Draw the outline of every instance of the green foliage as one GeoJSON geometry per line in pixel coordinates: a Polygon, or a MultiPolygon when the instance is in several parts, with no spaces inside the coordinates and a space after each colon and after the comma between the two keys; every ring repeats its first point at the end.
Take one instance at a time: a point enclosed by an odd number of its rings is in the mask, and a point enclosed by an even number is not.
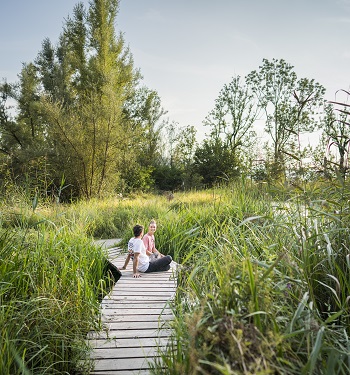
{"type": "Polygon", "coordinates": [[[52,48],[47,44],[43,44],[43,51],[38,55],[37,63],[41,79],[45,80],[46,76],[53,75],[55,80],[61,79],[67,85],[54,86],[47,84],[45,95],[42,99],[43,110],[49,125],[49,135],[55,146],[61,167],[67,179],[77,186],[81,195],[87,197],[100,196],[111,191],[116,184],[118,167],[121,163],[119,151],[125,148],[124,139],[119,135],[126,132],[122,125],[123,106],[137,76],[133,68],[132,58],[125,47],[122,36],[115,37],[114,23],[117,13],[118,1],[113,0],[91,2],[88,15],[80,5],[75,7],[72,19],[68,19],[60,39],[60,45],[49,54],[46,50],[52,48]],[[52,54],[54,59],[50,65],[48,59],[52,60],[52,54]]]}
{"type": "Polygon", "coordinates": [[[218,97],[215,101],[215,107],[209,114],[204,121],[204,125],[210,126],[211,130],[210,136],[214,141],[219,138],[223,141],[223,145],[231,150],[237,158],[240,150],[247,150],[252,143],[252,139],[255,135],[253,130],[253,126],[259,115],[259,108],[254,101],[254,96],[251,90],[246,86],[241,83],[241,77],[237,76],[228,84],[224,85],[218,97]]]}
{"type": "MultiPolygon", "coordinates": [[[[99,282],[104,264],[99,251],[86,242],[85,233],[111,238],[120,237],[124,243],[132,234],[132,227],[136,222],[147,226],[151,219],[157,219],[156,246],[162,253],[169,254],[179,263],[177,294],[173,304],[175,319],[173,324],[174,334],[168,347],[160,353],[162,362],[154,365],[154,372],[162,374],[239,374],[258,373],[293,374],[347,374],[349,370],[349,322],[348,303],[350,292],[349,227],[349,186],[340,178],[338,184],[321,183],[284,188],[283,183],[272,186],[256,184],[243,178],[224,188],[185,193],[175,193],[172,201],[163,196],[141,195],[125,198],[83,201],[70,206],[56,205],[49,209],[37,200],[34,214],[31,200],[22,206],[20,226],[28,231],[26,236],[8,237],[2,239],[2,258],[17,260],[22,264],[21,269],[10,262],[3,263],[1,270],[4,281],[2,298],[9,308],[3,318],[1,350],[6,362],[16,371],[30,371],[39,357],[57,362],[57,357],[63,358],[64,366],[76,367],[74,358],[83,359],[87,349],[76,339],[96,324],[96,295],[109,286],[99,282]],[[48,333],[47,325],[55,328],[56,335],[53,340],[39,338],[40,332],[48,333]],[[28,325],[36,336],[31,347],[23,337],[28,325]],[[45,311],[53,311],[60,322],[59,327],[50,318],[38,319],[45,311]],[[68,325],[75,334],[75,339],[64,331],[68,325]],[[64,335],[66,339],[60,347],[57,343],[64,335]],[[68,321],[73,313],[78,318],[72,322],[68,321]],[[17,332],[16,341],[9,333],[17,332]],[[20,326],[11,326],[15,321],[13,315],[20,326]],[[79,347],[71,347],[73,340],[79,347]],[[67,360],[65,352],[72,354],[67,360]],[[16,310],[23,304],[23,311],[16,310]],[[31,229],[35,222],[37,230],[31,229]]],[[[9,221],[11,208],[2,206],[2,221],[11,229],[16,221],[9,221]]]]}
{"type": "MultiPolygon", "coordinates": [[[[230,190],[218,190],[211,200],[197,202],[194,194],[191,202],[185,201],[172,203],[172,210],[165,227],[159,228],[158,239],[164,241],[161,232],[166,231],[167,240],[160,248],[168,250],[168,242],[182,264],[179,273],[178,295],[173,307],[176,318],[174,325],[174,335],[167,350],[162,352],[162,360],[167,372],[173,374],[197,374],[202,373],[227,374],[267,373],[290,374],[346,374],[349,370],[349,328],[348,300],[350,295],[348,250],[350,238],[345,233],[348,224],[349,212],[347,190],[339,186],[330,191],[328,186],[311,189],[307,187],[290,191],[286,196],[293,198],[288,201],[271,201],[265,192],[256,190],[255,184],[233,184],[230,190]],[[173,211],[182,219],[173,222],[173,211]],[[326,194],[329,200],[319,200],[326,194]]],[[[156,373],[165,373],[158,366],[156,373]]]]}
{"type": "Polygon", "coordinates": [[[153,176],[155,183],[158,189],[162,191],[172,191],[176,190],[181,189],[182,185],[182,171],[175,166],[159,165],[153,172],[152,176],[153,176]]]}
{"type": "MultiPolygon", "coordinates": [[[[349,119],[350,113],[346,98],[343,103],[341,102],[331,102],[326,108],[326,113],[324,118],[323,135],[324,140],[327,145],[326,155],[323,162],[325,176],[328,176],[335,173],[330,173],[333,171],[340,174],[343,179],[346,178],[348,170],[348,157],[350,140],[349,119]]],[[[348,91],[340,90],[348,96],[350,95],[348,91]]]]}
{"type": "MultiPolygon", "coordinates": [[[[166,113],[161,104],[161,100],[157,92],[139,84],[141,76],[134,67],[132,56],[121,34],[117,35],[114,26],[118,11],[119,0],[91,1],[87,10],[82,4],[76,5],[72,16],[67,18],[56,47],[46,38],[35,61],[24,65],[17,84],[3,83],[0,88],[2,96],[0,104],[0,150],[3,154],[0,163],[0,173],[11,172],[11,178],[22,184],[26,184],[24,176],[28,176],[44,196],[52,195],[56,200],[63,175],[66,183],[60,199],[67,201],[77,198],[105,197],[137,191],[188,189],[214,185],[224,180],[228,181],[242,173],[255,174],[250,169],[256,159],[261,159],[255,133],[252,128],[261,108],[265,113],[265,130],[272,140],[272,156],[265,164],[268,180],[281,180],[287,178],[286,167],[296,176],[307,175],[301,161],[307,155],[301,148],[299,136],[301,132],[314,130],[317,125],[317,110],[322,107],[324,88],[312,79],[298,79],[291,65],[282,60],[264,60],[259,69],[248,74],[243,84],[239,75],[223,87],[204,123],[210,127],[210,135],[198,147],[193,126],[181,127],[174,122],[166,127],[167,121],[161,120],[166,113]],[[17,102],[18,115],[13,117],[6,105],[11,98],[17,102]],[[166,141],[162,141],[162,128],[167,128],[166,141]]],[[[340,173],[345,177],[347,140],[334,135],[333,145],[338,145],[340,173]]]]}
{"type": "Polygon", "coordinates": [[[105,259],[101,250],[94,247],[89,240],[66,227],[62,227],[55,231],[46,230],[42,228],[34,231],[28,228],[25,232],[19,231],[1,231],[0,240],[1,265],[0,272],[2,283],[0,294],[1,309],[0,313],[1,339],[0,343],[1,363],[1,372],[15,374],[45,374],[48,370],[53,374],[72,373],[78,370],[86,374],[89,368],[89,349],[86,343],[86,335],[90,329],[99,329],[99,309],[98,296],[106,290],[107,284],[103,279],[104,275],[105,259]]]}
{"type": "Polygon", "coordinates": [[[60,199],[104,197],[120,192],[141,189],[149,189],[153,183],[150,177],[156,161],[160,156],[159,144],[160,140],[161,118],[165,113],[161,105],[161,101],[156,91],[138,86],[141,76],[134,67],[132,55],[126,46],[122,34],[117,34],[114,27],[119,5],[119,0],[98,0],[90,2],[87,11],[81,2],[75,6],[72,15],[66,19],[57,45],[53,45],[49,39],[45,39],[35,61],[24,65],[19,77],[19,83],[15,85],[5,83],[0,86],[2,97],[0,104],[0,151],[7,156],[3,158],[4,170],[10,170],[12,179],[16,179],[17,184],[25,184],[24,176],[30,176],[30,180],[36,180],[40,191],[58,190],[63,175],[67,186],[60,199]],[[18,115],[11,117],[6,104],[11,99],[15,99],[18,115]]]}
{"type": "Polygon", "coordinates": [[[161,100],[158,94],[155,90],[151,90],[144,86],[135,90],[132,95],[128,98],[124,107],[125,119],[130,122],[130,126],[133,128],[132,141],[132,147],[138,146],[142,149],[136,150],[137,159],[144,168],[149,168],[154,166],[161,156],[160,141],[161,143],[161,131],[164,125],[164,121],[161,122],[162,117],[167,113],[161,106],[161,100]]]}
{"type": "Polygon", "coordinates": [[[204,185],[210,187],[223,180],[228,180],[234,177],[239,176],[240,168],[239,162],[232,150],[224,145],[221,139],[214,140],[204,140],[202,144],[195,150],[193,171],[202,177],[202,181],[204,185]]]}
{"type": "MultiPolygon", "coordinates": [[[[266,120],[265,130],[270,136],[273,146],[273,160],[275,169],[279,175],[283,174],[285,166],[286,158],[290,157],[289,150],[291,142],[298,141],[299,134],[303,131],[313,131],[317,125],[316,120],[316,116],[318,109],[324,104],[323,96],[326,90],[320,84],[311,79],[304,78],[298,79],[297,75],[293,70],[293,66],[282,59],[278,60],[276,59],[268,60],[263,58],[263,62],[259,69],[253,71],[247,75],[246,80],[247,84],[255,94],[260,107],[264,111],[266,120]]],[[[301,157],[298,154],[292,156],[301,157]]]]}

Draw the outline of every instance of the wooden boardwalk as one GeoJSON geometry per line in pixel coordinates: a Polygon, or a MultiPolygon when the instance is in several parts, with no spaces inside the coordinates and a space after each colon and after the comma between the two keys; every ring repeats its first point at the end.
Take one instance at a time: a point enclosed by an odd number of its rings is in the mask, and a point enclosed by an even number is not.
{"type": "MultiPolygon", "coordinates": [[[[176,290],[176,263],[172,263],[170,271],[144,274],[138,279],[132,277],[132,262],[130,261],[127,269],[122,271],[122,275],[109,294],[103,300],[101,304],[102,314],[102,320],[104,327],[103,332],[94,332],[89,335],[89,341],[92,348],[91,358],[94,362],[94,370],[89,373],[93,375],[116,375],[137,374],[144,375],[150,373],[149,366],[158,356],[158,346],[165,346],[170,333],[169,324],[173,317],[172,312],[168,305],[176,290]]],[[[123,266],[127,254],[121,254],[121,250],[116,246],[117,240],[104,240],[103,244],[108,250],[109,260],[118,267],[123,266]]]]}

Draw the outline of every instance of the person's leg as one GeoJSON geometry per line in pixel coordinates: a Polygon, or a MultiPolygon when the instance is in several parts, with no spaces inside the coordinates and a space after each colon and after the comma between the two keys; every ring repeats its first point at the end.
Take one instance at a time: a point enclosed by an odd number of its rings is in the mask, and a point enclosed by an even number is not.
{"type": "Polygon", "coordinates": [[[172,257],[169,255],[168,255],[161,258],[155,260],[149,263],[149,266],[145,273],[162,271],[166,271],[170,269],[170,264],[172,261],[172,257]]]}

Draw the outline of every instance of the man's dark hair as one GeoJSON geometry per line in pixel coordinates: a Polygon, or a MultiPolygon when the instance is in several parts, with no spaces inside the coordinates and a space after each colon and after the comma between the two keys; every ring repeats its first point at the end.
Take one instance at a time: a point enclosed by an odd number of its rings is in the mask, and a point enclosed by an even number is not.
{"type": "Polygon", "coordinates": [[[136,237],[140,236],[140,235],[142,232],[144,228],[142,225],[138,225],[138,224],[134,226],[133,229],[134,236],[136,237]]]}

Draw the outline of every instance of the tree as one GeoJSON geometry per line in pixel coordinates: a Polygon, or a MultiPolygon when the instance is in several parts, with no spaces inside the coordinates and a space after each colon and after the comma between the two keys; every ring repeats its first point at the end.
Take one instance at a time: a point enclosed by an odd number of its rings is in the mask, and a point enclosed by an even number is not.
{"type": "Polygon", "coordinates": [[[0,141],[0,150],[2,154],[7,156],[8,158],[12,158],[14,151],[19,148],[22,144],[19,133],[20,129],[19,129],[10,113],[10,107],[8,104],[9,100],[13,97],[13,86],[5,81],[0,85],[0,91],[1,95],[0,102],[0,129],[1,134],[0,141]]]}
{"type": "Polygon", "coordinates": [[[259,109],[254,100],[254,96],[251,90],[246,85],[242,84],[240,76],[236,76],[229,84],[225,84],[215,102],[214,108],[203,121],[204,125],[210,127],[210,133],[208,138],[196,150],[194,163],[195,169],[202,177],[206,184],[211,185],[223,178],[230,178],[236,176],[240,173],[241,160],[247,159],[248,150],[253,145],[256,135],[253,126],[259,114],[259,109]]]}
{"type": "MultiPolygon", "coordinates": [[[[122,154],[129,145],[126,140],[134,133],[124,118],[124,109],[126,101],[132,93],[140,77],[138,71],[134,69],[132,56],[126,47],[122,35],[116,36],[114,25],[118,10],[118,0],[95,0],[90,2],[90,8],[86,12],[82,4],[75,5],[72,18],[68,17],[56,48],[48,39],[44,40],[42,48],[35,62],[37,77],[40,83],[40,110],[42,114],[42,126],[46,127],[42,134],[46,140],[46,152],[51,164],[57,172],[56,178],[59,182],[63,173],[66,177],[67,182],[76,187],[77,195],[87,197],[98,196],[114,190],[120,177],[120,172],[124,162],[122,154]]],[[[27,124],[30,119],[26,114],[29,108],[20,107],[20,117],[27,124]]],[[[23,92],[19,98],[19,102],[26,100],[23,92]]]]}
{"type": "MultiPolygon", "coordinates": [[[[45,127],[42,123],[39,104],[38,85],[35,68],[33,64],[23,64],[22,70],[19,76],[20,81],[17,85],[5,83],[1,86],[0,90],[2,93],[0,128],[0,149],[7,157],[7,169],[11,172],[12,176],[25,176],[36,169],[41,168],[45,160],[45,127]],[[10,100],[17,101],[19,114],[16,116],[13,108],[6,107],[6,103],[10,100]]],[[[37,172],[34,176],[38,177],[37,172]]]]}
{"type": "Polygon", "coordinates": [[[117,34],[114,27],[119,5],[119,0],[92,0],[86,10],[81,2],[74,7],[73,14],[66,19],[57,45],[53,45],[49,39],[45,39],[35,61],[23,67],[18,85],[2,85],[0,145],[15,178],[28,172],[28,160],[32,169],[38,171],[45,162],[45,172],[54,186],[61,186],[63,180],[70,187],[64,191],[71,196],[88,198],[112,193],[118,189],[128,190],[150,188],[153,182],[151,174],[161,153],[160,133],[163,123],[161,118],[165,114],[158,92],[140,86],[141,74],[134,67],[133,59],[121,33],[117,34]],[[18,114],[11,117],[5,107],[6,98],[16,99],[18,114]]]}
{"type": "Polygon", "coordinates": [[[289,155],[288,149],[290,142],[298,138],[301,132],[306,131],[313,131],[316,125],[316,121],[315,117],[316,111],[324,102],[323,97],[326,89],[312,79],[311,80],[304,78],[298,80],[296,73],[293,70],[293,66],[285,62],[283,59],[279,60],[274,59],[270,61],[263,59],[263,64],[260,66],[258,71],[253,71],[247,75],[246,81],[258,99],[259,105],[264,111],[266,118],[266,123],[265,130],[270,136],[273,144],[274,160],[276,174],[280,174],[284,171],[285,161],[285,157],[289,155]]]}
{"type": "MultiPolygon", "coordinates": [[[[156,189],[163,190],[173,191],[183,187],[183,172],[184,174],[183,166],[184,160],[182,160],[182,155],[179,147],[182,147],[178,144],[183,140],[182,138],[180,142],[180,137],[184,136],[185,130],[180,128],[177,122],[169,122],[168,118],[163,125],[161,137],[159,158],[155,162],[155,166],[152,175],[154,179],[156,189]]],[[[192,137],[186,134],[186,139],[188,140],[192,137]]]]}
{"type": "MultiPolygon", "coordinates": [[[[332,102],[326,106],[325,116],[323,123],[323,132],[322,136],[323,140],[327,145],[327,148],[324,159],[324,167],[331,170],[333,169],[339,172],[342,178],[345,179],[348,168],[348,155],[350,148],[350,130],[349,117],[350,115],[349,106],[344,103],[338,102],[332,102]]],[[[345,93],[350,94],[345,91],[345,93]]]]}
{"type": "Polygon", "coordinates": [[[140,152],[138,156],[139,162],[145,167],[154,167],[161,154],[161,132],[166,122],[161,118],[167,113],[162,107],[161,100],[157,92],[146,87],[147,86],[137,87],[137,88],[127,100],[124,106],[124,122],[128,123],[133,132],[133,140],[137,139],[137,141],[140,146],[140,152]]]}
{"type": "Polygon", "coordinates": [[[194,163],[193,168],[194,172],[201,176],[205,185],[212,186],[216,183],[226,180],[239,175],[239,170],[237,161],[231,149],[227,147],[220,138],[215,139],[209,138],[204,140],[202,144],[196,149],[194,156],[194,163]]]}
{"type": "Polygon", "coordinates": [[[132,91],[124,104],[123,112],[124,144],[126,145],[121,152],[121,157],[123,161],[120,166],[120,183],[118,184],[123,192],[134,190],[149,190],[155,184],[153,172],[158,164],[162,154],[161,133],[165,123],[162,118],[166,113],[161,104],[161,100],[157,92],[144,86],[138,86],[132,91]]]}
{"type": "Polygon", "coordinates": [[[181,178],[181,189],[189,189],[197,186],[201,184],[202,177],[195,173],[193,166],[194,160],[194,155],[195,151],[198,146],[196,140],[196,130],[194,126],[189,125],[184,127],[179,128],[175,137],[172,155],[172,165],[179,171],[181,178]]]}
{"type": "Polygon", "coordinates": [[[240,76],[236,76],[229,84],[225,84],[215,102],[214,108],[205,119],[204,125],[210,126],[211,130],[210,136],[214,139],[221,138],[225,147],[231,150],[233,157],[237,159],[238,153],[240,150],[244,149],[250,144],[249,139],[255,136],[255,132],[253,130],[253,126],[259,114],[259,110],[257,106],[254,102],[254,96],[247,86],[242,85],[240,76]]]}
{"type": "Polygon", "coordinates": [[[197,144],[196,139],[196,134],[197,132],[194,126],[187,126],[185,127],[181,127],[178,131],[175,138],[175,144],[173,148],[173,154],[172,159],[174,164],[175,164],[185,171],[190,167],[193,161],[194,152],[197,144]]]}

